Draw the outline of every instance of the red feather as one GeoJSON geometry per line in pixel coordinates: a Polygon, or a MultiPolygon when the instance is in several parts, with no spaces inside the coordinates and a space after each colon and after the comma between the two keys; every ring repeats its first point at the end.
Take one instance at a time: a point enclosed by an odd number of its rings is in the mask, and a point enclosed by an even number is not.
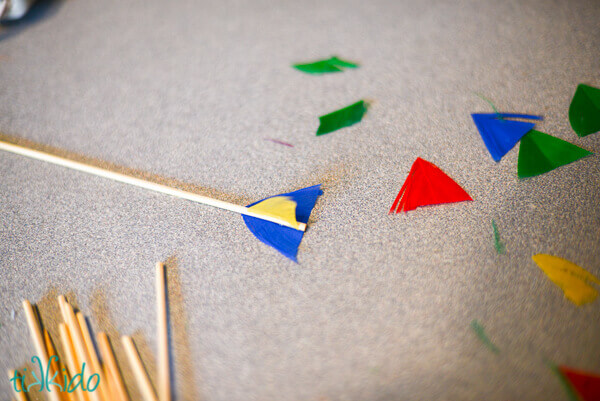
{"type": "Polygon", "coordinates": [[[583,401],[600,401],[600,376],[595,374],[576,370],[564,366],[560,366],[559,368],[562,374],[567,377],[568,380],[577,393],[583,401]]]}
{"type": "Polygon", "coordinates": [[[414,162],[407,178],[393,203],[389,213],[398,213],[402,211],[407,212],[421,206],[464,201],[473,201],[469,194],[439,168],[433,164],[419,157],[414,162]]]}

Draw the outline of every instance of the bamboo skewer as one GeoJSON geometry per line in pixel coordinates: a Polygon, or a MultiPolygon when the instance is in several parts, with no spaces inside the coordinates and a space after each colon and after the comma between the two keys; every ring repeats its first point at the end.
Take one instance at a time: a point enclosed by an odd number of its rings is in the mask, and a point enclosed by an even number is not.
{"type": "MultiPolygon", "coordinates": [[[[36,351],[43,366],[48,366],[48,357],[40,325],[32,306],[28,300],[24,300],[23,305],[27,322],[36,351]]],[[[58,392],[55,387],[54,389],[46,389],[48,397],[51,401],[61,401],[58,392]]]]}
{"type": "MultiPolygon", "coordinates": [[[[67,304],[64,296],[59,296],[59,303],[64,303],[63,309],[65,309],[67,317],[66,323],[69,330],[69,334],[71,335],[71,340],[74,346],[75,356],[76,354],[79,363],[84,364],[93,370],[93,367],[86,349],[85,342],[73,310],[69,304],[67,304]]],[[[86,392],[91,401],[103,401],[100,391],[94,391],[92,392],[86,392]]],[[[88,383],[90,376],[91,378],[90,370],[84,372],[83,379],[84,383],[88,383]]]]}
{"type": "Polygon", "coordinates": [[[99,332],[97,338],[98,346],[100,350],[106,370],[105,376],[111,385],[112,396],[119,401],[128,401],[129,399],[117,365],[116,360],[107,336],[104,332],[99,332]]]}
{"type": "MultiPolygon", "coordinates": [[[[75,314],[73,308],[62,294],[58,299],[61,314],[64,319],[58,326],[64,359],[57,353],[48,331],[41,326],[41,320],[36,311],[29,301],[24,300],[23,305],[28,326],[36,351],[42,366],[48,366],[48,379],[56,384],[61,389],[50,389],[47,385],[44,392],[50,401],[129,401],[119,369],[106,333],[98,333],[98,347],[102,355],[102,362],[95,348],[87,321],[81,312],[75,314]],[[75,390],[69,389],[69,385],[75,376],[79,376],[75,390]],[[98,383],[92,383],[93,374],[98,376],[98,383]],[[89,383],[94,387],[94,391],[84,387],[89,383]],[[49,358],[55,356],[58,360],[49,358]],[[82,371],[77,370],[81,366],[82,371]]],[[[18,401],[27,401],[27,397],[23,390],[20,380],[16,380],[13,389],[18,401]]],[[[135,355],[138,359],[144,375],[144,370],[134,345],[131,341],[135,355]]],[[[146,376],[146,383],[154,395],[150,381],[146,376]]],[[[8,372],[10,380],[13,374],[18,374],[16,370],[8,372]]],[[[139,372],[134,372],[139,380],[139,372]]],[[[152,401],[157,400],[155,396],[152,401]]]]}
{"type": "MultiPolygon", "coordinates": [[[[45,328],[43,330],[44,342],[47,353],[50,363],[51,369],[50,373],[52,376],[53,372],[60,372],[58,362],[54,359],[49,359],[53,356],[57,356],[56,350],[54,348],[48,332],[45,328]]],[[[60,377],[58,374],[59,379],[60,381],[60,377]]]]}
{"type": "MultiPolygon", "coordinates": [[[[11,388],[13,388],[13,392],[15,396],[17,401],[28,401],[27,397],[24,392],[20,382],[19,380],[15,380],[15,384],[13,387],[11,384],[11,388]]],[[[16,370],[8,370],[8,376],[9,380],[13,378],[17,372],[16,370]]]]}
{"type": "Polygon", "coordinates": [[[106,379],[105,383],[104,381],[104,386],[106,390],[108,397],[107,399],[112,401],[117,400],[119,399],[118,395],[116,395],[114,387],[107,368],[106,365],[102,365],[102,368],[103,374],[106,379]]]}
{"type": "Polygon", "coordinates": [[[170,378],[170,364],[168,335],[167,301],[165,275],[165,268],[164,264],[160,262],[156,264],[156,285],[157,321],[158,361],[157,367],[158,369],[157,381],[158,397],[159,401],[170,401],[171,397],[170,378]]]}
{"type": "Polygon", "coordinates": [[[215,207],[245,215],[258,218],[289,227],[302,231],[306,231],[306,224],[299,222],[297,228],[286,221],[270,216],[254,212],[245,206],[238,205],[177,189],[164,185],[141,179],[72,160],[7,142],[0,140],[0,149],[16,154],[68,168],[131,185],[195,202],[215,207]]]}
{"type": "Polygon", "coordinates": [[[150,380],[145,370],[141,360],[131,337],[127,336],[123,336],[121,339],[124,347],[131,367],[134,373],[139,388],[145,401],[158,401],[150,380]]]}
{"type": "MultiPolygon", "coordinates": [[[[77,372],[77,362],[75,356],[75,352],[66,323],[59,323],[59,333],[61,341],[65,355],[67,367],[70,376],[77,372]]],[[[77,387],[75,391],[76,396],[79,401],[88,401],[87,395],[82,391],[81,387],[77,387]]]]}
{"type": "MultiPolygon", "coordinates": [[[[65,383],[61,368],[63,365],[53,345],[53,343],[47,330],[44,328],[44,336],[46,347],[48,353],[49,359],[55,356],[59,359],[52,359],[51,364],[50,378],[57,371],[57,375],[58,384],[60,384],[62,389],[65,389],[65,387],[69,382],[65,383]]],[[[60,399],[64,401],[72,401],[75,394],[60,390],[59,395],[60,399]]]]}
{"type": "MultiPolygon", "coordinates": [[[[81,312],[76,313],[63,295],[57,298],[64,321],[58,324],[60,341],[65,358],[64,362],[57,353],[48,331],[42,328],[40,318],[29,301],[24,300],[23,305],[27,322],[34,345],[42,365],[49,366],[49,373],[52,380],[58,375],[57,385],[61,386],[60,392],[47,389],[46,394],[50,401],[130,401],[107,335],[101,332],[97,335],[97,344],[102,360],[96,351],[87,321],[81,312]],[[85,385],[77,386],[76,390],[69,392],[68,386],[77,374],[85,385]],[[99,381],[94,390],[90,391],[84,387],[90,380],[93,375],[98,375],[99,381]],[[78,366],[88,366],[86,371],[78,372],[78,366]],[[55,356],[59,359],[49,364],[50,356],[55,356]]],[[[128,336],[123,336],[122,341],[125,352],[144,401],[171,401],[170,358],[168,336],[167,290],[165,265],[157,262],[156,271],[157,324],[159,348],[158,365],[158,397],[152,385],[133,340],[128,336]]],[[[26,393],[14,391],[18,401],[27,401],[26,393]]],[[[14,389],[21,389],[21,383],[18,379],[14,389]]],[[[17,371],[9,372],[9,378],[17,371]]]]}
{"type": "Polygon", "coordinates": [[[85,318],[81,312],[77,312],[76,316],[80,331],[81,331],[86,350],[89,356],[91,365],[90,367],[94,374],[98,374],[99,382],[96,390],[100,391],[100,398],[103,400],[109,400],[105,384],[106,384],[102,369],[87,325],[85,318]]]}
{"type": "MultiPolygon", "coordinates": [[[[50,369],[49,374],[51,378],[55,372],[58,372],[57,376],[58,380],[58,384],[64,387],[64,382],[63,384],[62,376],[60,373],[60,369],[59,362],[55,359],[51,357],[58,356],[50,338],[48,331],[44,327],[43,331],[45,347],[47,351],[48,359],[50,363],[50,369]]],[[[60,398],[65,398],[60,394],[59,394],[60,398]]]]}

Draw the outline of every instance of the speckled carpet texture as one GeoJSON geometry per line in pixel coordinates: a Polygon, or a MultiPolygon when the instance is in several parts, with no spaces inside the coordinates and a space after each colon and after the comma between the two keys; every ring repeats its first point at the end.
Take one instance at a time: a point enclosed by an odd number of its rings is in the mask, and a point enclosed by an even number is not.
{"type": "MultiPolygon", "coordinates": [[[[569,400],[551,365],[557,364],[600,373],[600,300],[577,308],[531,259],[540,252],[567,259],[600,277],[600,133],[579,138],[568,123],[569,104],[579,82],[600,88],[600,1],[435,1],[333,0],[271,1],[45,0],[35,5],[23,20],[0,25],[0,132],[2,137],[75,158],[126,170],[184,189],[244,205],[266,197],[322,183],[322,188],[295,263],[254,238],[239,215],[0,151],[0,372],[30,366],[34,351],[21,303],[24,298],[37,303],[45,325],[55,337],[58,318],[57,296],[63,294],[86,315],[93,330],[109,333],[133,400],[141,400],[119,343],[119,335],[133,335],[150,376],[154,379],[157,347],[153,265],[161,260],[167,264],[175,399],[208,401],[569,400]],[[494,112],[476,93],[489,98],[501,112],[543,115],[536,129],[596,153],[540,176],[520,180],[517,176],[518,145],[497,164],[489,154],[470,114],[494,112]],[[387,214],[417,156],[437,165],[475,200],[420,208],[407,213],[387,214]],[[319,117],[364,99],[371,105],[360,123],[317,138],[319,117]],[[315,77],[294,69],[291,65],[335,56],[360,64],[360,68],[315,77]],[[492,352],[471,327],[476,319],[499,352],[492,352]],[[493,219],[507,253],[495,251],[493,219]]],[[[10,399],[11,382],[1,373],[0,399],[10,399]]]]}

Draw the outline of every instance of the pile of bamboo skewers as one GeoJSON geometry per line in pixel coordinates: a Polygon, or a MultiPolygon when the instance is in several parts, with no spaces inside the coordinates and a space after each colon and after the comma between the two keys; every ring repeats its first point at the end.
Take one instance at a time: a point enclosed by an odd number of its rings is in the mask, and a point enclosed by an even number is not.
{"type": "MultiPolygon", "coordinates": [[[[57,373],[55,382],[66,390],[65,378],[68,382],[76,375],[82,373],[82,382],[87,383],[94,374],[100,381],[94,391],[84,391],[80,385],[73,392],[63,391],[53,385],[50,392],[46,387],[43,392],[49,401],[130,401],[118,365],[107,335],[100,331],[96,337],[99,353],[97,351],[84,315],[79,310],[77,313],[62,294],[58,299],[61,315],[64,321],[59,324],[59,334],[64,355],[58,355],[48,332],[43,326],[34,308],[28,300],[22,301],[31,337],[43,369],[49,366],[49,378],[57,373]],[[81,372],[84,362],[86,368],[81,372]]],[[[171,401],[170,357],[168,344],[167,293],[164,263],[156,264],[157,330],[158,354],[157,367],[158,395],[154,390],[132,338],[128,336],[122,336],[121,340],[137,385],[144,401],[171,401]]],[[[15,380],[13,390],[17,401],[28,401],[27,394],[23,389],[19,380],[15,380]]],[[[9,370],[9,380],[19,374],[16,370],[9,370]]],[[[96,384],[92,377],[91,383],[96,384]]]]}

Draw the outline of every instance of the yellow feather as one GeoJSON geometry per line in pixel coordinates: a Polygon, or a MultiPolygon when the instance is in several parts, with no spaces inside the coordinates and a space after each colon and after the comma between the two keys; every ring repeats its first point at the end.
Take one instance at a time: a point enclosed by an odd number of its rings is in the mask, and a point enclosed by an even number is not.
{"type": "Polygon", "coordinates": [[[291,197],[285,196],[277,196],[263,200],[255,205],[248,208],[253,211],[268,216],[277,218],[287,222],[293,227],[297,229],[299,228],[299,224],[296,219],[296,202],[291,197]]]}
{"type": "Polygon", "coordinates": [[[589,284],[593,283],[600,284],[600,280],[589,272],[575,264],[565,259],[545,254],[536,254],[532,258],[546,275],[552,281],[562,289],[566,298],[573,302],[578,306],[594,301],[598,295],[598,291],[589,284]]]}

